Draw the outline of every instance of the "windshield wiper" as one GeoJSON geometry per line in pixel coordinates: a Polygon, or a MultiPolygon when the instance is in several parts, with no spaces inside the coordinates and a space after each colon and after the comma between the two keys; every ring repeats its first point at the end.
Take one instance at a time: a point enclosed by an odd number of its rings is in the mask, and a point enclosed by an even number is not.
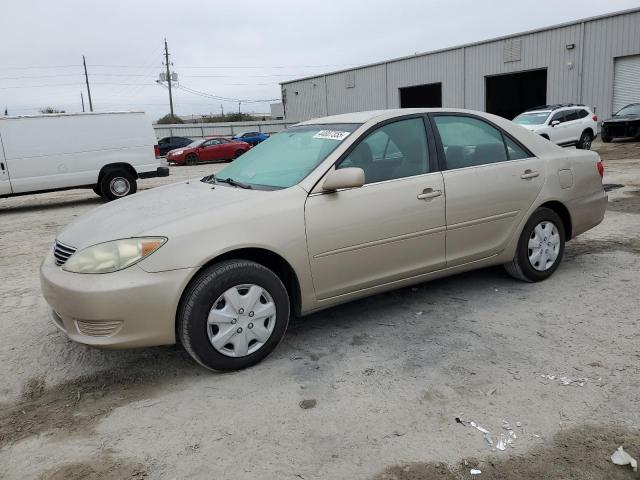
{"type": "Polygon", "coordinates": [[[229,178],[220,179],[215,177],[215,181],[219,183],[226,183],[230,185],[245,189],[250,189],[254,188],[251,185],[237,181],[229,177],[229,178]]]}

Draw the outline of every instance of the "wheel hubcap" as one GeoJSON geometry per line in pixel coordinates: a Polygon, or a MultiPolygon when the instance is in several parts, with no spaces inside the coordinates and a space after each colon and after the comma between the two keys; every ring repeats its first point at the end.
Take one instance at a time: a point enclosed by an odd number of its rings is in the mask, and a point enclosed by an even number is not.
{"type": "Polygon", "coordinates": [[[126,195],[129,191],[130,187],[129,182],[125,178],[121,177],[115,177],[110,183],[110,189],[113,194],[117,196],[122,196],[126,195]]]}
{"type": "Polygon", "coordinates": [[[214,303],[210,311],[207,322],[208,337],[211,344],[219,353],[231,357],[241,357],[249,355],[260,349],[268,340],[274,329],[276,321],[276,306],[269,292],[258,285],[250,284],[245,284],[233,287],[225,291],[214,303]]]}
{"type": "Polygon", "coordinates": [[[559,255],[560,249],[560,236],[557,227],[551,221],[544,221],[535,226],[531,234],[528,244],[528,256],[531,266],[538,271],[546,271],[554,265],[559,255]]]}

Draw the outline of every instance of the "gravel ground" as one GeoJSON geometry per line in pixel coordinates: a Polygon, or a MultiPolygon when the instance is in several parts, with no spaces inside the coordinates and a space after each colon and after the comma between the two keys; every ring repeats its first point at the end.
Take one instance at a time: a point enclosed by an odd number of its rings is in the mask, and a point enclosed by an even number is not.
{"type": "MultiPolygon", "coordinates": [[[[524,284],[508,278],[500,268],[482,270],[391,292],[335,308],[295,321],[278,349],[262,364],[242,372],[215,375],[196,366],[179,350],[167,347],[124,351],[99,351],[69,342],[51,323],[39,291],[38,268],[42,257],[64,225],[102,202],[90,191],[72,191],[0,200],[0,328],[0,478],[94,479],[147,478],[309,479],[348,478],[405,479],[470,479],[469,468],[480,468],[482,479],[533,478],[617,479],[637,478],[628,467],[611,466],[607,457],[621,444],[636,458],[640,457],[639,339],[640,243],[640,144],[595,144],[605,158],[606,183],[623,185],[610,191],[610,208],[602,225],[567,244],[565,261],[552,278],[539,284],[524,284]],[[516,436],[503,452],[494,448],[502,436],[509,439],[508,426],[516,436]],[[489,430],[493,448],[470,420],[489,430]]],[[[143,189],[216,171],[221,165],[171,168],[171,177],[140,182],[143,189]]]]}

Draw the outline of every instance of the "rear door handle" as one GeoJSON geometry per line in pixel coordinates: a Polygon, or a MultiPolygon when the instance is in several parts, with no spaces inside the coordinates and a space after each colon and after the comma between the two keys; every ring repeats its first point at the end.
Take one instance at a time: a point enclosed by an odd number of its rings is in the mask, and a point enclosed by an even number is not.
{"type": "Polygon", "coordinates": [[[521,175],[520,179],[529,179],[534,178],[539,176],[541,174],[537,171],[533,171],[528,169],[521,175]]]}
{"type": "Polygon", "coordinates": [[[440,190],[433,190],[432,188],[428,188],[423,190],[423,193],[417,195],[417,199],[421,200],[425,200],[437,197],[442,195],[442,191],[440,190]]]}

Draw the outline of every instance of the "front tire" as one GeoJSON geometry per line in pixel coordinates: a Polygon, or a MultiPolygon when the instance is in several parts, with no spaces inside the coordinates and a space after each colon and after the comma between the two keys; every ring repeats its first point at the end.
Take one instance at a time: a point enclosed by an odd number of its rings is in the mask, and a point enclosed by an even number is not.
{"type": "Polygon", "coordinates": [[[565,231],[563,223],[557,213],[551,209],[542,207],[537,209],[531,216],[527,222],[520,237],[514,259],[505,265],[506,271],[514,278],[528,282],[538,282],[546,279],[554,273],[562,259],[565,246],[565,231]]]}
{"type": "Polygon", "coordinates": [[[186,165],[191,166],[193,166],[197,164],[198,162],[198,158],[195,154],[191,154],[187,156],[185,160],[186,165]]]}
{"type": "Polygon", "coordinates": [[[97,195],[100,197],[104,197],[102,193],[102,191],[100,185],[97,185],[92,188],[92,189],[96,195],[97,195]]]}
{"type": "Polygon", "coordinates": [[[177,334],[183,346],[193,359],[207,369],[222,371],[239,370],[258,363],[271,353],[283,338],[290,316],[289,297],[285,287],[277,275],[260,264],[245,260],[229,260],[208,267],[195,278],[184,292],[177,315],[177,334]]]}
{"type": "Polygon", "coordinates": [[[608,143],[611,142],[612,139],[611,136],[603,132],[601,134],[601,138],[604,143],[608,143]]]}
{"type": "Polygon", "coordinates": [[[136,193],[137,189],[137,185],[135,177],[127,171],[118,169],[118,170],[107,171],[101,179],[99,187],[103,197],[110,201],[136,193]]]}
{"type": "Polygon", "coordinates": [[[581,135],[579,140],[577,146],[578,149],[589,150],[591,149],[592,142],[593,140],[593,136],[589,131],[585,130],[581,135]]]}
{"type": "Polygon", "coordinates": [[[234,159],[236,159],[241,156],[244,152],[244,150],[239,149],[235,151],[234,155],[234,159]]]}

